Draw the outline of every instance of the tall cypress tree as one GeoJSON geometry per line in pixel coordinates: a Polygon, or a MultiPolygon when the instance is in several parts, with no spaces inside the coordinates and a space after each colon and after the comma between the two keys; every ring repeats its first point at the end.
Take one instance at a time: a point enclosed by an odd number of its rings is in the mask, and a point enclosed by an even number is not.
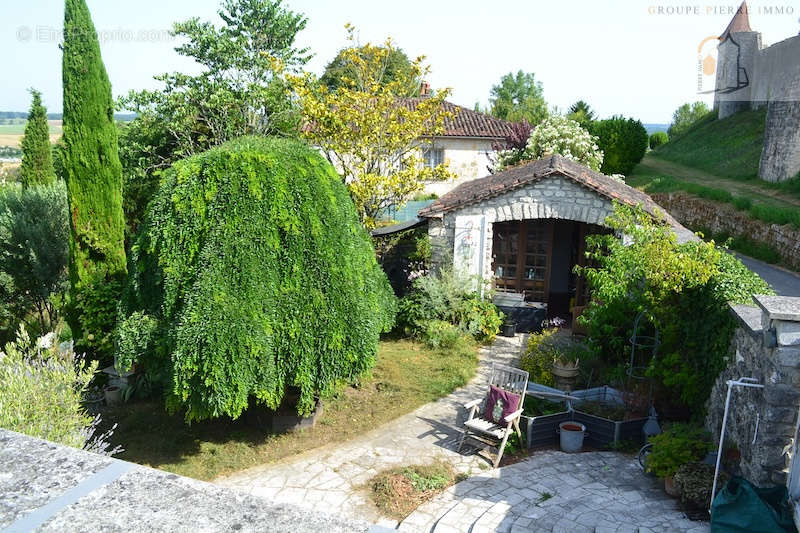
{"type": "Polygon", "coordinates": [[[101,56],[98,39],[85,0],[65,0],[63,71],[64,114],[63,119],[64,158],[63,167],[68,193],[71,233],[70,252],[70,276],[71,288],[68,300],[67,317],[79,350],[86,350],[96,358],[104,359],[112,352],[112,334],[116,317],[116,306],[126,274],[126,261],[124,245],[124,220],[122,206],[122,184],[117,135],[113,117],[114,108],[110,84],[101,56]]]}
{"type": "Polygon", "coordinates": [[[27,188],[33,185],[50,184],[54,182],[55,178],[46,112],[41,100],[41,93],[31,88],[32,102],[21,145],[23,154],[20,170],[20,176],[23,187],[27,188]]]}

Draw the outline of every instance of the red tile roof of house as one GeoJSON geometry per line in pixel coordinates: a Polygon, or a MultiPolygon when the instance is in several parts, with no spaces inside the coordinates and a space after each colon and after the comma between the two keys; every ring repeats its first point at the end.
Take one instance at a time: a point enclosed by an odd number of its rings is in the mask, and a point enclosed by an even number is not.
{"type": "Polygon", "coordinates": [[[448,212],[500,195],[553,176],[561,176],[608,199],[632,206],[639,206],[652,215],[660,214],[675,230],[682,242],[692,238],[693,234],[681,225],[661,207],[643,192],[586,167],[574,161],[559,155],[553,155],[548,157],[525,164],[482,178],[463,183],[419,212],[419,216],[425,218],[436,217],[448,212]]]}
{"type": "Polygon", "coordinates": [[[731,33],[746,32],[751,32],[752,30],[749,23],[749,9],[746,3],[746,0],[744,0],[738,9],[728,26],[720,37],[720,41],[724,41],[731,33]]]}
{"type": "MultiPolygon", "coordinates": [[[[455,118],[445,121],[445,132],[437,137],[472,137],[501,139],[511,134],[511,127],[509,122],[483,113],[477,112],[461,106],[445,101],[442,109],[453,114],[455,118]]],[[[424,97],[417,97],[413,98],[405,98],[401,101],[412,110],[424,97]]]]}

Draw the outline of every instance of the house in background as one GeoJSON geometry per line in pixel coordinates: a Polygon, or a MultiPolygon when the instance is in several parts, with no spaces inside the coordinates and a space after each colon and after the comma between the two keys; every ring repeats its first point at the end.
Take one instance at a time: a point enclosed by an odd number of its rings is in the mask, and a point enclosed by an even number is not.
{"type": "MultiPolygon", "coordinates": [[[[426,184],[424,193],[442,196],[463,183],[486,175],[492,162],[490,157],[493,152],[493,144],[503,141],[511,132],[509,122],[444,101],[443,110],[453,114],[454,118],[445,122],[444,134],[425,138],[432,143],[423,151],[424,165],[432,167],[447,162],[451,171],[457,175],[456,179],[443,182],[430,182],[426,184]]],[[[423,83],[420,97],[404,99],[403,104],[413,109],[422,99],[426,98],[427,84],[423,83]]]]}
{"type": "Polygon", "coordinates": [[[519,306],[538,310],[545,309],[548,316],[576,317],[588,300],[588,291],[583,279],[574,273],[574,266],[585,264],[585,248],[587,235],[611,231],[603,225],[613,210],[612,202],[641,207],[653,216],[662,216],[678,235],[679,241],[684,242],[697,238],[656,204],[647,194],[559,155],[555,155],[488,176],[464,182],[419,212],[420,224],[427,222],[432,248],[433,267],[449,267],[491,281],[496,291],[518,297],[519,306]]]}

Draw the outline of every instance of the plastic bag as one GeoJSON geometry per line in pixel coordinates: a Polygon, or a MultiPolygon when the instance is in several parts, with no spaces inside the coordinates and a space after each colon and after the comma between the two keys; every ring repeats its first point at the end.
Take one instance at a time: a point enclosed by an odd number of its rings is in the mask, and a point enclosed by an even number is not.
{"type": "Polygon", "coordinates": [[[711,511],[711,533],[769,533],[796,532],[786,487],[778,486],[767,488],[757,488],[748,481],[740,477],[732,477],[714,499],[711,511]]]}

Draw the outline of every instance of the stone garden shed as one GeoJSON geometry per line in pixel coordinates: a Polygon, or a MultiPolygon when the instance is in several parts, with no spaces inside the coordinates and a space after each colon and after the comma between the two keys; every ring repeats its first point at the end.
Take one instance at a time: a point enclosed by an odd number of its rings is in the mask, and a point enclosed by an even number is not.
{"type": "Polygon", "coordinates": [[[587,302],[588,294],[582,279],[573,273],[574,266],[585,263],[586,235],[610,231],[603,224],[612,211],[612,201],[634,206],[640,206],[650,214],[662,216],[674,228],[681,242],[694,238],[693,234],[682,226],[643,192],[561,156],[553,155],[488,176],[463,183],[420,212],[419,217],[427,219],[434,268],[452,266],[457,270],[491,281],[498,293],[508,292],[523,296],[526,302],[546,305],[549,317],[573,314],[587,302]]]}

